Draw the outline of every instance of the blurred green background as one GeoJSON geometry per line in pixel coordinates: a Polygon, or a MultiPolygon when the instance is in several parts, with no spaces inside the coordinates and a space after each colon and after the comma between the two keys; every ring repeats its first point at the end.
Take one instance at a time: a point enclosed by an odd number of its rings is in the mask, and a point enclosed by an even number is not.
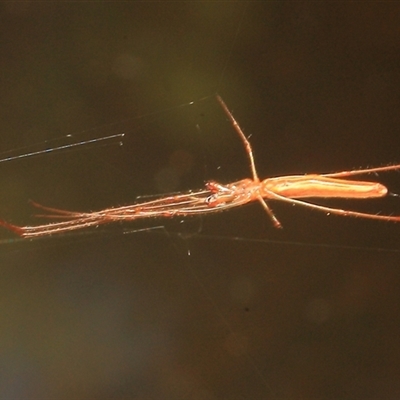
{"type": "MultiPolygon", "coordinates": [[[[397,2],[4,2],[0,4],[1,158],[124,132],[123,144],[101,145],[0,163],[0,217],[20,225],[43,223],[28,203],[29,199],[52,207],[85,211],[132,203],[140,196],[201,188],[209,178],[225,183],[250,176],[248,161],[240,141],[213,96],[218,91],[251,139],[260,177],[336,171],[399,162],[400,7],[397,2]]],[[[278,232],[258,204],[203,218],[123,224],[80,234],[29,241],[19,240],[4,229],[0,234],[0,398],[7,399],[399,399],[399,358],[400,254],[399,225],[337,217],[276,203],[271,205],[285,228],[278,232]],[[161,225],[165,227],[141,232],[134,230],[161,225]]],[[[325,201],[327,205],[365,211],[400,214],[399,199],[393,197],[371,201],[325,201]]],[[[399,173],[368,177],[388,185],[392,192],[400,193],[399,173]]]]}

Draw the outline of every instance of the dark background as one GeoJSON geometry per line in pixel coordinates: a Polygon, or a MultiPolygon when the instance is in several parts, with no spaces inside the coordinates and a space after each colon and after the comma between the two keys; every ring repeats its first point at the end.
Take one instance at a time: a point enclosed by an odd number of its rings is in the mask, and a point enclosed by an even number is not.
{"type": "MultiPolygon", "coordinates": [[[[400,7],[398,2],[145,2],[131,3],[5,2],[0,4],[1,158],[125,132],[124,145],[95,146],[0,163],[0,216],[19,225],[43,223],[28,203],[29,199],[54,207],[85,211],[133,203],[138,196],[201,188],[207,179],[229,182],[250,176],[248,161],[240,141],[213,96],[218,91],[251,139],[260,177],[311,172],[328,172],[400,162],[399,146],[400,104],[400,7]]],[[[121,224],[77,234],[27,241],[3,230],[0,248],[0,398],[8,399],[398,399],[400,395],[400,310],[400,245],[398,224],[332,216],[275,202],[272,206],[285,229],[277,231],[258,204],[203,218],[121,224]],[[156,229],[133,232],[150,226],[156,229]]],[[[400,214],[398,197],[368,201],[324,201],[328,205],[365,211],[400,214]]],[[[400,174],[392,173],[366,177],[387,184],[392,192],[400,193],[400,174]]]]}

